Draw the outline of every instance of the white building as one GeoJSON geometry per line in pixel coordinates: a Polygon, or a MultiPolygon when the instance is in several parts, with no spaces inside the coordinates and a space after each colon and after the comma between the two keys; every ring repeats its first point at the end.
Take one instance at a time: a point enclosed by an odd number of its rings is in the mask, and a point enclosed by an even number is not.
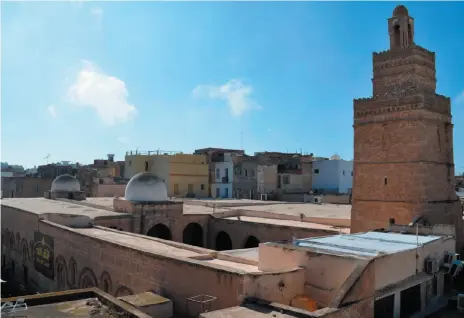
{"type": "Polygon", "coordinates": [[[312,186],[313,191],[320,193],[347,194],[351,193],[353,176],[353,161],[348,161],[339,159],[334,156],[332,160],[325,160],[313,161],[312,186]]]}
{"type": "Polygon", "coordinates": [[[211,194],[213,198],[233,198],[233,176],[234,166],[231,154],[224,154],[224,162],[214,162],[214,177],[211,186],[211,194]]]}

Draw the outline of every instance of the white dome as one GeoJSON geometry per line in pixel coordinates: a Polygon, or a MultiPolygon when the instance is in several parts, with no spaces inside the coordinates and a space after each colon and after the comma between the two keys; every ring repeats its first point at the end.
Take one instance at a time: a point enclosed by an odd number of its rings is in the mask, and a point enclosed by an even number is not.
{"type": "Polygon", "coordinates": [[[68,174],[64,174],[57,177],[52,183],[51,187],[51,191],[60,191],[67,192],[80,191],[80,185],[78,180],[74,177],[68,174]]]}
{"type": "Polygon", "coordinates": [[[341,157],[339,155],[335,154],[329,159],[332,160],[341,160],[341,157]]]}
{"type": "Polygon", "coordinates": [[[169,199],[167,192],[166,185],[164,181],[153,174],[148,172],[143,172],[138,174],[131,178],[126,187],[125,192],[125,199],[130,201],[141,202],[145,202],[168,201],[169,199]]]}

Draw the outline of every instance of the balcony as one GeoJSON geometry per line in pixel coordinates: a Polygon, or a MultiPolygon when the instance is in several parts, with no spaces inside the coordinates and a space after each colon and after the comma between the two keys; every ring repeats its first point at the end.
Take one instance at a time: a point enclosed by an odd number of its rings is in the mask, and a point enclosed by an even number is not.
{"type": "Polygon", "coordinates": [[[229,179],[227,175],[226,177],[222,177],[222,183],[229,183],[229,179]]]}

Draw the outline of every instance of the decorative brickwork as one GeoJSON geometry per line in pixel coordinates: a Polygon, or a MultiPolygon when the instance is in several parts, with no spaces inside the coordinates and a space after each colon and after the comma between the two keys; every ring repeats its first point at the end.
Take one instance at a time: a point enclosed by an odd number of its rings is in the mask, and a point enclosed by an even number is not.
{"type": "Polygon", "coordinates": [[[451,120],[450,98],[435,93],[436,85],[435,54],[414,44],[414,20],[407,14],[407,9],[402,6],[395,9],[393,17],[388,20],[388,27],[390,38],[390,50],[373,54],[373,97],[354,100],[354,170],[351,227],[352,233],[388,227],[389,218],[394,218],[396,223],[407,224],[417,215],[425,215],[430,223],[456,224],[459,235],[462,235],[462,214],[459,202],[454,190],[453,127],[451,120]]]}

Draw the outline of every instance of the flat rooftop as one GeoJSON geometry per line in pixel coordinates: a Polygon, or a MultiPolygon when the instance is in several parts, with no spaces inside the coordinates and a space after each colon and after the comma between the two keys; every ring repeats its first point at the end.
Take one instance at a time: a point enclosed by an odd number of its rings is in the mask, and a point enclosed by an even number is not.
{"type": "MultiPolygon", "coordinates": [[[[11,317],[32,317],[36,318],[51,317],[72,317],[76,318],[98,317],[117,318],[121,317],[142,318],[148,318],[150,317],[134,307],[119,300],[107,294],[96,288],[90,288],[40,294],[29,295],[2,299],[2,306],[6,303],[15,304],[18,299],[24,299],[24,304],[21,311],[10,313],[11,317]]],[[[8,309],[2,307],[2,316],[7,314],[8,309]]]]}
{"type": "Polygon", "coordinates": [[[392,254],[417,248],[417,239],[420,246],[442,238],[439,236],[419,236],[406,234],[374,232],[361,233],[344,235],[337,235],[304,239],[299,239],[294,242],[294,246],[322,251],[323,250],[331,252],[335,254],[365,256],[370,257],[374,257],[385,254],[392,254]]]}
{"type": "Polygon", "coordinates": [[[217,251],[200,248],[177,242],[169,241],[163,242],[159,239],[127,232],[122,232],[101,227],[94,227],[96,228],[76,229],[72,230],[87,236],[113,243],[133,249],[142,251],[156,255],[163,255],[173,257],[190,258],[206,265],[218,265],[227,270],[238,270],[250,273],[261,272],[257,266],[245,264],[231,260],[223,260],[213,256],[217,251]]]}
{"type": "Polygon", "coordinates": [[[243,222],[255,223],[266,224],[270,224],[280,226],[284,226],[298,228],[316,229],[323,230],[338,231],[341,233],[349,233],[350,229],[342,227],[336,227],[328,225],[319,224],[315,223],[292,220],[279,219],[267,218],[256,217],[246,216],[235,216],[231,217],[226,217],[222,219],[231,220],[237,220],[243,222]]]}
{"type": "Polygon", "coordinates": [[[73,230],[87,236],[88,236],[114,243],[134,249],[156,254],[168,254],[173,256],[188,257],[197,256],[203,254],[200,252],[195,252],[190,249],[186,249],[166,244],[146,236],[132,235],[128,232],[114,231],[96,227],[98,228],[75,229],[73,230]]]}
{"type": "Polygon", "coordinates": [[[342,219],[351,219],[351,205],[322,204],[304,203],[295,204],[287,203],[285,204],[261,205],[243,206],[236,208],[232,207],[228,209],[239,209],[244,210],[266,212],[286,215],[299,216],[302,214],[308,217],[333,218],[342,219]]]}
{"type": "Polygon", "coordinates": [[[1,205],[4,206],[18,209],[36,214],[59,214],[80,215],[84,215],[93,218],[104,216],[120,216],[121,213],[96,208],[78,204],[79,200],[74,203],[67,202],[42,198],[6,198],[1,200],[1,205]]]}

